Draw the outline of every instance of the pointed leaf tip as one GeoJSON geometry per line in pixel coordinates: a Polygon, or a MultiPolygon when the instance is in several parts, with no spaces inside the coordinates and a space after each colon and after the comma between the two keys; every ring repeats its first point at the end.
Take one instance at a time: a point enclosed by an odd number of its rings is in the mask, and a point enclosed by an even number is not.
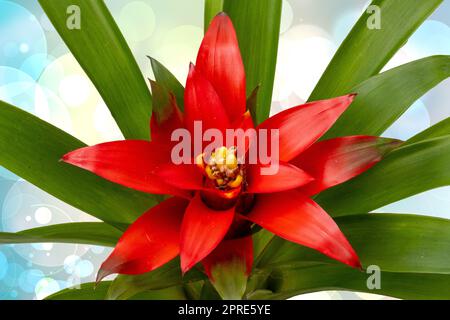
{"type": "Polygon", "coordinates": [[[114,250],[103,263],[98,274],[97,279],[101,279],[110,274],[116,273],[134,275],[140,274],[152,271],[160,267],[176,257],[179,253],[179,232],[182,219],[185,210],[189,202],[180,198],[172,197],[162,202],[145,213],[139,218],[127,229],[118,242],[114,250]]]}
{"type": "Polygon", "coordinates": [[[390,152],[399,147],[404,143],[404,141],[396,139],[385,138],[385,143],[383,143],[378,146],[381,156],[385,156],[386,155],[390,152]]]}
{"type": "Polygon", "coordinates": [[[157,83],[156,81],[149,78],[148,79],[148,80],[151,86],[153,92],[155,85],[156,87],[157,83]]]}
{"type": "Polygon", "coordinates": [[[240,50],[237,36],[231,19],[226,14],[219,14],[214,18],[206,32],[199,49],[196,61],[196,68],[213,86],[226,110],[230,120],[234,121],[240,117],[245,111],[246,94],[245,71],[240,50]]]}
{"type": "Polygon", "coordinates": [[[257,127],[259,129],[279,129],[279,153],[281,161],[290,161],[307,149],[321,137],[324,133],[328,131],[345,110],[349,107],[353,100],[352,95],[346,95],[330,99],[317,101],[297,106],[283,111],[273,116],[266,120],[257,127]]]}
{"type": "Polygon", "coordinates": [[[97,274],[94,288],[96,288],[103,279],[112,274],[113,274],[113,272],[103,269],[100,268],[97,274]]]}
{"type": "Polygon", "coordinates": [[[152,68],[155,80],[159,85],[163,87],[168,91],[173,93],[177,99],[177,103],[181,111],[185,110],[184,109],[184,87],[174,75],[162,64],[157,60],[149,56],[151,67],[152,68]]]}
{"type": "Polygon", "coordinates": [[[151,64],[153,65],[157,60],[152,57],[149,55],[145,56],[149,59],[151,64]]]}
{"type": "Polygon", "coordinates": [[[193,200],[190,201],[183,218],[180,237],[180,247],[181,267],[183,274],[190,270],[196,264],[202,260],[214,250],[224,238],[228,231],[233,221],[234,215],[234,208],[222,211],[218,211],[210,208],[204,204],[200,194],[198,192],[193,200]]]}
{"type": "Polygon", "coordinates": [[[298,244],[309,247],[322,253],[333,259],[355,268],[360,268],[361,266],[358,256],[353,248],[332,218],[319,206],[312,200],[297,190],[263,195],[259,196],[258,200],[250,213],[246,218],[280,237],[298,244]]]}
{"type": "Polygon", "coordinates": [[[391,151],[398,147],[401,141],[388,138],[381,138],[373,136],[347,136],[321,141],[314,144],[307,150],[291,161],[292,164],[304,170],[313,176],[316,180],[302,188],[302,192],[310,196],[317,194],[324,190],[345,182],[363,173],[371,168],[380,161],[391,151]]]}
{"type": "Polygon", "coordinates": [[[251,272],[253,261],[253,245],[252,236],[247,236],[241,238],[231,239],[223,241],[211,254],[202,261],[205,271],[209,278],[212,284],[223,299],[228,300],[242,299],[247,287],[247,279],[251,272]]]}

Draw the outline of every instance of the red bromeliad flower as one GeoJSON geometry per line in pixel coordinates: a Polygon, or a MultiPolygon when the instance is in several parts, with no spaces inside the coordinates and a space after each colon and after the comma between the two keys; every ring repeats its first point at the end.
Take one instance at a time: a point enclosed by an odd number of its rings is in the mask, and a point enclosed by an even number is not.
{"type": "Polygon", "coordinates": [[[279,129],[279,171],[273,175],[261,175],[262,164],[241,163],[238,159],[235,146],[223,146],[206,155],[203,151],[194,155],[194,164],[175,165],[171,160],[171,153],[175,144],[170,137],[176,128],[185,128],[194,134],[194,121],[201,121],[204,130],[214,128],[223,132],[227,129],[255,128],[246,108],[246,84],[244,68],[232,22],[226,15],[220,14],[213,21],[202,42],[195,67],[191,65],[185,91],[185,111],[181,113],[172,95],[165,107],[154,111],[151,121],[152,141],[129,140],[106,143],[73,151],[63,157],[64,161],[92,172],[106,179],[140,191],[156,194],[167,194],[172,196],[142,215],[122,236],[111,255],[102,265],[98,275],[98,280],[111,273],[139,274],[151,271],[180,255],[182,272],[186,272],[200,262],[213,282],[220,276],[219,267],[231,262],[240,267],[247,276],[252,268],[252,240],[250,228],[256,224],[287,240],[309,247],[352,267],[362,268],[357,255],[334,221],[310,196],[355,177],[371,167],[397,143],[393,140],[367,136],[350,136],[317,142],[352,102],[354,94],[293,107],[274,116],[259,125],[256,129],[279,129]]]}

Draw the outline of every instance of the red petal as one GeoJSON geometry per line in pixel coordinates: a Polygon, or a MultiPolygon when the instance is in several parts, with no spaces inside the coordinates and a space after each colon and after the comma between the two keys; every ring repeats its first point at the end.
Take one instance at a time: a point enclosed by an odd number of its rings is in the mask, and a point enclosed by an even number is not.
{"type": "Polygon", "coordinates": [[[224,132],[225,129],[229,127],[229,122],[228,117],[220,99],[210,82],[191,64],[185,91],[185,120],[186,126],[193,134],[194,121],[202,121],[202,127],[203,131],[211,128],[215,128],[224,132]]]}
{"type": "Polygon", "coordinates": [[[269,165],[250,165],[246,171],[247,175],[247,182],[248,184],[247,193],[268,193],[288,190],[300,187],[312,181],[313,179],[309,174],[293,165],[285,163],[278,163],[278,172],[271,175],[264,174],[264,170],[269,170],[269,165]]]}
{"type": "Polygon", "coordinates": [[[197,165],[193,164],[182,164],[178,165],[172,164],[166,164],[159,167],[157,175],[169,184],[175,187],[186,190],[198,190],[203,189],[203,174],[200,170],[197,165]]]}
{"type": "Polygon", "coordinates": [[[232,127],[235,128],[240,128],[244,130],[244,131],[248,129],[253,129],[255,128],[251,114],[249,111],[244,112],[241,116],[237,118],[237,120],[233,122],[232,127]]]}
{"type": "Polygon", "coordinates": [[[188,198],[188,194],[162,181],[155,173],[158,165],[170,161],[170,152],[166,151],[167,147],[158,143],[138,140],[126,140],[122,141],[110,142],[83,148],[73,151],[63,156],[62,160],[65,162],[92,172],[104,178],[116,183],[141,191],[150,193],[179,195],[188,198]]]}
{"type": "Polygon", "coordinates": [[[231,121],[237,119],[246,111],[246,84],[244,67],[235,31],[232,23],[229,17],[223,13],[218,15],[214,18],[205,35],[202,43],[200,47],[196,63],[198,70],[211,82],[225,107],[231,121]]]}
{"type": "Polygon", "coordinates": [[[255,128],[252,117],[249,111],[247,111],[237,119],[231,126],[235,129],[234,134],[234,139],[225,139],[226,145],[228,147],[236,146],[238,151],[237,154],[246,156],[245,155],[247,152],[249,147],[253,141],[256,135],[251,134],[255,128]],[[249,135],[246,134],[247,130],[249,130],[249,135]],[[239,149],[243,147],[244,151],[239,149]]]}
{"type": "Polygon", "coordinates": [[[151,271],[161,266],[176,257],[179,253],[179,236],[182,218],[189,201],[178,198],[170,198],[149,210],[132,224],[121,237],[114,250],[108,258],[102,265],[97,276],[97,282],[106,276],[114,273],[129,274],[139,274],[151,271]]]}
{"type": "Polygon", "coordinates": [[[191,201],[187,209],[182,223],[181,236],[181,265],[183,273],[187,272],[191,268],[207,256],[211,251],[215,249],[225,236],[234,218],[234,207],[230,209],[222,211],[216,211],[206,206],[203,202],[199,193],[191,201]]]}
{"type": "Polygon", "coordinates": [[[279,156],[281,161],[288,161],[294,158],[320,138],[334,123],[352,102],[355,95],[349,95],[327,100],[317,101],[291,108],[276,115],[268,119],[257,127],[259,129],[279,129],[279,156]]]}
{"type": "Polygon", "coordinates": [[[288,240],[314,249],[330,257],[353,267],[360,268],[361,266],[358,258],[355,252],[332,218],[317,204],[297,190],[292,191],[276,193],[268,195],[259,195],[253,208],[247,218],[255,223],[279,236],[288,240]]]}
{"type": "Polygon", "coordinates": [[[214,281],[212,274],[212,270],[216,266],[220,264],[225,264],[231,261],[237,261],[242,262],[244,267],[244,271],[247,276],[251,273],[253,262],[253,243],[251,235],[246,237],[228,240],[221,242],[218,247],[207,256],[202,262],[206,273],[211,280],[214,281]]]}
{"type": "Polygon", "coordinates": [[[348,136],[322,141],[315,144],[291,162],[305,170],[313,176],[315,181],[303,187],[301,191],[309,195],[313,195],[333,186],[344,182],[364,172],[373,166],[382,159],[383,155],[399,145],[398,140],[367,136],[348,136]]]}
{"type": "Polygon", "coordinates": [[[176,100],[173,94],[168,92],[154,81],[150,81],[152,86],[153,100],[153,111],[150,124],[151,124],[151,135],[152,141],[158,141],[167,143],[171,140],[171,136],[173,131],[184,126],[182,114],[177,105],[176,100]]]}

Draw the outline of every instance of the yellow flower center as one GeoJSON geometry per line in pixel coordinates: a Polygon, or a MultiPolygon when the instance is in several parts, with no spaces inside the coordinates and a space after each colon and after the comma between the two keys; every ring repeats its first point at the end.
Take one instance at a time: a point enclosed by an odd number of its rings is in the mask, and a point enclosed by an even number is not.
{"type": "Polygon", "coordinates": [[[216,187],[221,190],[226,190],[240,187],[243,182],[243,172],[236,156],[236,148],[232,147],[228,148],[223,146],[217,149],[208,157],[204,154],[197,155],[196,164],[204,170],[206,176],[210,179],[214,181],[216,187]]]}

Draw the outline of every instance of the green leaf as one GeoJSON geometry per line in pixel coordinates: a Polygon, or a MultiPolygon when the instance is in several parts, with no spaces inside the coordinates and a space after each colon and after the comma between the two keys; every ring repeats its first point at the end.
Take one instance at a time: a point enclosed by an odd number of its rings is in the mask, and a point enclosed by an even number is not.
{"type": "MultiPolygon", "coordinates": [[[[97,285],[94,283],[86,283],[82,284],[78,287],[69,288],[58,292],[46,298],[46,300],[105,300],[107,292],[112,281],[103,281],[97,285]]],[[[143,292],[132,297],[129,298],[133,300],[185,300],[186,298],[181,286],[176,286],[159,290],[154,290],[143,292]]]]}
{"type": "Polygon", "coordinates": [[[282,2],[281,0],[225,0],[223,6],[225,12],[229,15],[232,20],[236,30],[246,73],[247,94],[249,95],[253,89],[259,85],[261,86],[259,93],[257,111],[257,119],[259,123],[266,119],[269,115],[271,103],[279,37],[282,2]]]}
{"type": "Polygon", "coordinates": [[[375,11],[364,12],[340,47],[322,76],[310,97],[310,101],[335,97],[349,93],[352,88],[369,78],[379,73],[386,64],[430,14],[441,4],[442,0],[419,1],[415,0],[374,0],[371,4],[377,6],[375,11]],[[368,28],[368,24],[376,17],[377,11],[380,15],[381,29],[368,28]]]}
{"type": "Polygon", "coordinates": [[[204,284],[204,281],[199,281],[195,282],[192,282],[183,284],[184,291],[186,296],[188,300],[198,300],[200,299],[204,284]]]}
{"type": "Polygon", "coordinates": [[[150,93],[132,53],[114,20],[103,1],[63,0],[38,0],[41,6],[60,35],[72,53],[98,90],[124,135],[127,139],[150,139],[148,122],[151,114],[152,101],[150,93]],[[77,11],[70,10],[75,6],[79,8],[80,29],[69,28],[73,19],[77,19],[77,11]]]}
{"type": "Polygon", "coordinates": [[[15,107],[0,101],[0,165],[61,200],[85,212],[100,219],[123,229],[157,202],[153,196],[132,190],[107,181],[86,171],[59,161],[63,155],[68,152],[85,146],[83,143],[59,129],[15,107]]]}
{"type": "Polygon", "coordinates": [[[205,0],[204,21],[204,27],[205,33],[212,20],[216,15],[222,11],[223,11],[223,6],[224,0],[205,0]]]}
{"type": "Polygon", "coordinates": [[[168,91],[174,94],[176,98],[179,109],[182,111],[184,110],[184,88],[175,76],[165,67],[159,62],[155,58],[149,57],[156,82],[163,87],[168,91]]]}
{"type": "Polygon", "coordinates": [[[174,97],[164,86],[162,86],[157,82],[150,80],[152,90],[153,98],[153,117],[155,117],[157,123],[161,124],[170,117],[173,111],[172,107],[175,101],[173,101],[174,97]]]}
{"type": "Polygon", "coordinates": [[[246,105],[247,110],[249,111],[252,117],[254,123],[257,123],[257,111],[258,99],[258,95],[260,88],[258,85],[251,93],[247,98],[246,105]]]}
{"type": "Polygon", "coordinates": [[[81,284],[78,288],[74,287],[68,288],[57,292],[45,298],[45,300],[104,300],[105,295],[111,282],[109,281],[103,281],[97,285],[97,287],[95,283],[85,283],[81,284]]]}
{"type": "Polygon", "coordinates": [[[372,168],[353,179],[324,191],[314,199],[333,217],[368,212],[394,202],[425,191],[450,184],[450,136],[443,137],[426,140],[419,142],[402,146],[387,154],[384,159],[372,168]]]}
{"type": "Polygon", "coordinates": [[[293,269],[286,269],[278,270],[272,274],[269,280],[269,289],[273,292],[267,291],[261,291],[262,295],[257,292],[250,299],[286,299],[299,294],[327,290],[347,290],[372,293],[390,296],[405,299],[450,299],[450,275],[436,274],[397,273],[385,272],[381,272],[380,279],[381,289],[369,289],[367,285],[368,279],[371,275],[348,267],[329,265],[319,265],[317,266],[310,266],[293,269]]]}
{"type": "MultiPolygon", "coordinates": [[[[383,271],[394,272],[450,274],[450,220],[425,216],[401,214],[380,214],[364,214],[337,218],[336,221],[342,231],[346,236],[358,255],[364,268],[373,265],[379,266],[383,271]]],[[[341,264],[313,250],[279,238],[274,238],[266,249],[259,263],[258,268],[294,268],[299,263],[309,262],[333,264],[341,264]]]]}
{"type": "Polygon", "coordinates": [[[122,233],[120,231],[113,227],[104,223],[90,222],[82,222],[80,223],[70,223],[53,225],[26,230],[15,233],[10,233],[0,232],[0,244],[37,243],[48,243],[52,242],[63,243],[69,243],[88,244],[113,247],[116,244],[122,233]]]}
{"type": "Polygon", "coordinates": [[[358,93],[353,103],[326,134],[323,139],[331,138],[340,136],[357,135],[370,135],[379,136],[407,110],[415,101],[432,88],[442,81],[450,76],[450,56],[432,56],[403,65],[372,77],[354,88],[350,91],[358,93]]]}
{"type": "Polygon", "coordinates": [[[202,289],[200,296],[200,300],[221,300],[221,298],[219,294],[213,286],[210,281],[206,281],[203,286],[202,289]]]}
{"type": "Polygon", "coordinates": [[[269,243],[271,242],[274,236],[274,234],[270,232],[265,229],[262,229],[257,232],[253,234],[253,251],[255,259],[255,261],[254,265],[257,265],[258,260],[260,256],[264,254],[264,251],[269,243]]]}
{"type": "Polygon", "coordinates": [[[227,261],[213,265],[211,269],[211,273],[213,281],[210,281],[223,300],[241,300],[246,290],[247,286],[247,281],[248,277],[246,273],[246,261],[242,259],[234,259],[227,261]]]}
{"type": "Polygon", "coordinates": [[[109,300],[125,300],[135,295],[144,291],[161,289],[169,287],[181,285],[187,283],[192,283],[200,280],[205,279],[205,275],[196,269],[192,270],[183,277],[180,266],[180,260],[177,258],[155,270],[154,271],[139,275],[119,275],[112,283],[108,291],[106,298],[109,300]]]}

